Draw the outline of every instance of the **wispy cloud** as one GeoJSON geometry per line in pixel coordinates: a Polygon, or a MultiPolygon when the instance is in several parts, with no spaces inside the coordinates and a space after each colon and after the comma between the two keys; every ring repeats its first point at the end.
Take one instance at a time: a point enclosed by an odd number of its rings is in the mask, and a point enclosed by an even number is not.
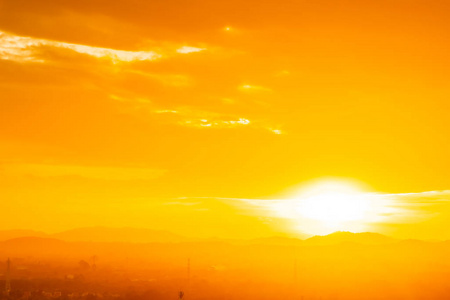
{"type": "Polygon", "coordinates": [[[199,119],[180,121],[180,124],[188,126],[198,127],[213,128],[230,128],[238,126],[247,125],[251,124],[250,120],[243,118],[238,118],[240,119],[230,120],[217,120],[199,119]]]}
{"type": "Polygon", "coordinates": [[[199,52],[204,51],[207,49],[205,48],[201,48],[186,46],[184,46],[176,50],[179,53],[185,54],[199,52]]]}
{"type": "Polygon", "coordinates": [[[160,114],[164,113],[171,114],[176,114],[178,119],[177,124],[184,126],[198,128],[208,128],[213,129],[230,128],[237,128],[250,127],[256,129],[261,129],[266,130],[274,134],[280,135],[285,133],[279,129],[276,129],[260,121],[253,121],[249,118],[232,115],[224,114],[186,107],[180,107],[172,109],[155,109],[154,112],[160,114]]]}
{"type": "Polygon", "coordinates": [[[248,118],[238,117],[207,111],[186,107],[180,107],[173,109],[157,109],[153,111],[156,113],[164,113],[177,114],[178,118],[178,124],[185,126],[203,128],[232,128],[240,126],[250,125],[252,123],[248,118]]]}
{"type": "Polygon", "coordinates": [[[269,130],[275,134],[280,135],[285,133],[283,131],[279,129],[274,129],[270,128],[267,130],[269,130]]]}
{"type": "MultiPolygon", "coordinates": [[[[283,230],[295,234],[302,233],[312,235],[323,235],[338,231],[344,231],[361,232],[374,231],[386,234],[390,234],[394,230],[404,231],[405,238],[417,238],[416,232],[408,230],[412,225],[416,228],[429,229],[434,228],[435,224],[441,224],[450,218],[450,191],[430,191],[419,193],[392,194],[384,193],[357,193],[352,196],[351,203],[357,207],[367,208],[361,218],[334,220],[332,214],[328,220],[328,214],[323,214],[324,218],[317,218],[308,207],[312,200],[306,195],[298,195],[292,198],[280,199],[257,199],[210,197],[198,197],[184,198],[183,201],[191,202],[198,201],[217,201],[236,209],[236,214],[253,217],[261,222],[268,219],[275,220],[272,225],[284,224],[283,230]]],[[[319,209],[328,210],[326,206],[319,209]]],[[[346,208],[351,210],[351,206],[346,208]]]]}
{"type": "MultiPolygon", "coordinates": [[[[450,190],[444,190],[440,191],[429,191],[417,193],[399,193],[395,194],[383,193],[361,193],[361,197],[371,202],[370,211],[363,222],[372,223],[382,222],[397,223],[423,221],[423,219],[436,214],[445,213],[450,214],[450,206],[448,210],[431,209],[433,206],[442,205],[450,205],[450,190]],[[424,207],[429,209],[423,209],[424,207]]],[[[223,201],[240,209],[245,213],[252,215],[296,220],[300,222],[304,221],[301,212],[303,198],[273,199],[256,199],[234,198],[226,198],[214,197],[213,199],[223,201]]]]}
{"type": "Polygon", "coordinates": [[[122,102],[128,102],[132,103],[135,102],[139,109],[146,110],[149,114],[170,115],[170,118],[161,120],[177,124],[183,126],[202,128],[236,128],[240,126],[244,126],[251,125],[252,122],[247,118],[224,114],[203,110],[193,107],[189,107],[185,106],[168,108],[159,106],[152,103],[147,99],[138,98],[134,99],[130,99],[116,95],[110,95],[110,98],[122,102]]]}
{"type": "Polygon", "coordinates": [[[149,116],[153,114],[158,115],[158,120],[163,123],[175,124],[186,127],[210,129],[235,129],[247,127],[255,129],[264,130],[276,135],[281,135],[286,133],[277,127],[263,121],[257,120],[253,120],[245,116],[241,116],[233,114],[229,114],[212,111],[204,110],[200,108],[192,106],[173,106],[169,107],[158,104],[146,98],[138,97],[133,98],[121,96],[111,93],[110,98],[123,103],[126,103],[132,107],[133,112],[139,111],[149,116]]]}
{"type": "Polygon", "coordinates": [[[269,88],[268,88],[261,86],[255,85],[246,84],[239,86],[239,90],[244,91],[249,91],[247,92],[255,91],[264,92],[268,92],[273,91],[269,88]]]}
{"type": "Polygon", "coordinates": [[[29,37],[19,36],[0,31],[0,59],[22,62],[30,61],[31,62],[44,62],[44,59],[36,55],[38,47],[50,47],[68,49],[83,54],[98,58],[102,58],[109,59],[112,63],[139,61],[152,61],[161,58],[162,54],[157,53],[154,51],[129,51],[106,48],[54,41],[29,37]]]}
{"type": "Polygon", "coordinates": [[[174,205],[189,206],[193,206],[203,204],[200,202],[190,202],[176,201],[173,201],[169,202],[164,202],[163,205],[174,205]]]}

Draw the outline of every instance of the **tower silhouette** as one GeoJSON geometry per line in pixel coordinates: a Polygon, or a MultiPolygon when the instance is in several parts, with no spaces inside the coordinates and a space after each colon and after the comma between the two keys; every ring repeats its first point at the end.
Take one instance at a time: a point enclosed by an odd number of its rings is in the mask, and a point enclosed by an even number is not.
{"type": "Polygon", "coordinates": [[[4,291],[6,296],[9,296],[11,290],[10,275],[10,261],[9,257],[6,262],[7,263],[6,268],[6,276],[5,287],[5,291],[4,291]]]}
{"type": "MultiPolygon", "coordinates": [[[[185,286],[185,291],[187,291],[189,296],[190,296],[190,258],[188,258],[187,265],[187,276],[185,286]]],[[[178,294],[179,299],[181,300],[185,296],[185,292],[182,290],[180,290],[178,294]]]]}

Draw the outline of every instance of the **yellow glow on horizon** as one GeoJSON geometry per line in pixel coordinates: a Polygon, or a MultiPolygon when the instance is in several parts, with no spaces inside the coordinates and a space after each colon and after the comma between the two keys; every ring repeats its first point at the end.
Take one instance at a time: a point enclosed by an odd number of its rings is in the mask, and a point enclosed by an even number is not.
{"type": "Polygon", "coordinates": [[[299,237],[343,231],[369,231],[400,237],[427,239],[450,239],[450,186],[450,145],[447,124],[450,112],[447,66],[450,62],[445,22],[450,6],[450,1],[381,1],[332,2],[325,6],[313,1],[292,1],[287,4],[231,1],[226,3],[169,1],[136,1],[129,10],[126,2],[107,6],[101,1],[22,1],[6,0],[0,2],[0,194],[3,204],[5,226],[56,231],[61,229],[94,225],[161,228],[188,236],[257,237],[284,234],[299,237]],[[201,206],[171,205],[161,210],[156,201],[205,196],[201,206]],[[355,180],[371,184],[369,189],[355,180]]]}

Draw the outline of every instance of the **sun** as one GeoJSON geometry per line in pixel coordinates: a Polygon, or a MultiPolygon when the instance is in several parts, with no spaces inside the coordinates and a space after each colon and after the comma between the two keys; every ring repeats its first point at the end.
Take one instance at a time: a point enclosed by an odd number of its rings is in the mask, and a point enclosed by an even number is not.
{"type": "Polygon", "coordinates": [[[319,222],[328,227],[338,227],[344,223],[363,221],[371,210],[371,202],[368,193],[363,192],[361,188],[356,184],[348,181],[338,181],[326,181],[314,183],[302,189],[296,197],[297,201],[296,211],[304,218],[314,220],[319,222]]]}

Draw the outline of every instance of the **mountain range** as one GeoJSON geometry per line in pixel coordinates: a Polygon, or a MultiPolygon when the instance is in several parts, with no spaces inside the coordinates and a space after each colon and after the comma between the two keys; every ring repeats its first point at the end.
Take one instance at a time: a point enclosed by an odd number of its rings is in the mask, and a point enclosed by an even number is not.
{"type": "Polygon", "coordinates": [[[0,231],[0,241],[5,241],[13,239],[28,237],[54,239],[69,242],[111,242],[134,243],[171,243],[194,242],[224,242],[232,244],[248,245],[257,244],[286,246],[290,245],[319,246],[326,246],[346,243],[350,243],[366,245],[382,245],[395,243],[402,241],[381,234],[368,232],[359,233],[345,232],[336,232],[328,235],[320,236],[314,236],[304,240],[286,237],[270,237],[245,240],[216,238],[212,239],[194,239],[175,234],[169,231],[127,227],[121,228],[97,227],[87,227],[68,230],[53,234],[47,234],[41,231],[25,230],[6,230],[0,231]]]}

